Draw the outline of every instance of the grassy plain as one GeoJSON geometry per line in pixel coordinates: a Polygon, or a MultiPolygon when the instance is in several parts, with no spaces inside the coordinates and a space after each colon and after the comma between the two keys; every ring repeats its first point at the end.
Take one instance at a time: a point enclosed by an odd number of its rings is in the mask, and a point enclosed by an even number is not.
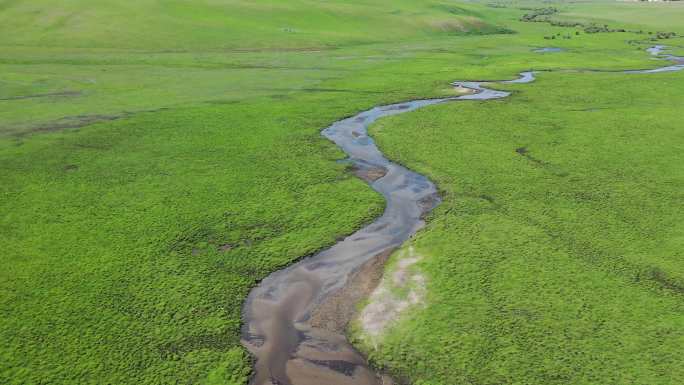
{"type": "MultiPolygon", "coordinates": [[[[684,72],[645,75],[556,71],[540,73],[534,84],[494,86],[515,92],[506,100],[446,104],[382,120],[370,130],[388,156],[432,178],[443,191],[444,202],[433,214],[429,226],[411,243],[423,258],[417,267],[428,279],[426,305],[414,309],[377,341],[356,330],[355,336],[374,362],[407,382],[427,385],[468,384],[678,384],[683,376],[684,338],[684,269],[681,263],[684,249],[681,201],[684,182],[680,109],[684,86],[684,72]]],[[[643,5],[620,7],[614,14],[607,5],[582,4],[572,14],[615,20],[644,11],[643,5]]],[[[684,17],[684,6],[667,10],[679,12],[668,20],[684,17]]],[[[625,20],[642,22],[658,20],[648,16],[625,20]]],[[[681,45],[677,38],[670,45],[681,45]]]]}
{"type": "MultiPolygon", "coordinates": [[[[75,0],[55,2],[42,1],[0,1],[0,228],[3,250],[0,278],[1,339],[0,382],[11,384],[44,383],[214,383],[243,384],[249,373],[249,360],[239,344],[240,306],[249,288],[270,272],[331,243],[377,215],[383,207],[379,197],[335,162],[343,155],[318,134],[330,122],[376,104],[449,93],[447,82],[458,79],[507,78],[526,68],[639,68],[658,65],[626,41],[641,38],[631,34],[582,35],[552,42],[568,51],[554,56],[531,53],[532,48],[550,45],[543,35],[575,32],[543,23],[518,23],[522,10],[466,3],[397,1],[318,2],[308,1],[156,1],[112,2],[75,0]]],[[[381,137],[392,155],[404,159],[389,137],[381,137]]],[[[462,128],[473,127],[458,112],[450,116],[462,128]]]]}
{"type": "Polygon", "coordinates": [[[388,333],[377,351],[371,350],[371,358],[418,384],[498,384],[519,383],[554,384],[677,384],[682,376],[684,271],[681,264],[684,229],[681,222],[682,144],[683,135],[677,111],[684,83],[684,74],[639,75],[547,73],[534,84],[509,87],[517,92],[510,100],[478,103],[455,103],[384,120],[371,131],[391,157],[432,177],[444,192],[445,202],[437,209],[428,228],[414,241],[418,253],[424,256],[419,266],[428,278],[427,305],[408,316],[388,333]]]}

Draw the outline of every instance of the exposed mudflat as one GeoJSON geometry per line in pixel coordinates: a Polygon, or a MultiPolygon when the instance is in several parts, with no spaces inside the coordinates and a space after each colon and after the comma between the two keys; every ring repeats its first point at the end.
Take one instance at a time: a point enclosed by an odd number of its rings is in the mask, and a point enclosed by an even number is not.
{"type": "Polygon", "coordinates": [[[383,167],[368,165],[361,162],[356,162],[352,168],[353,173],[358,177],[370,184],[383,177],[387,174],[387,169],[383,167]]]}
{"type": "Polygon", "coordinates": [[[354,272],[344,287],[331,295],[322,302],[313,312],[310,321],[312,327],[326,330],[332,332],[343,334],[347,327],[348,323],[356,313],[356,305],[361,301],[369,297],[382,279],[385,263],[391,253],[391,249],[379,254],[372,258],[361,266],[358,271],[354,272]]]}

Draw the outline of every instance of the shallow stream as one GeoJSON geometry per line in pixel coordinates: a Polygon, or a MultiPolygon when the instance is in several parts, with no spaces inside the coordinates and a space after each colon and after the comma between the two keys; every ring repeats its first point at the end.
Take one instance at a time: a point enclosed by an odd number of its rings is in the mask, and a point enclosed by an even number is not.
{"type": "MultiPolygon", "coordinates": [[[[326,128],[322,133],[344,151],[359,175],[386,199],[386,209],[381,217],[328,249],[272,274],[252,290],[244,306],[243,344],[256,358],[252,385],[386,385],[392,383],[389,377],[376,374],[369,368],[365,357],[353,348],[344,336],[344,327],[351,317],[348,304],[329,302],[337,293],[344,293],[356,274],[375,258],[386,256],[401,245],[425,225],[423,217],[440,202],[435,185],[425,177],[387,159],[368,135],[367,128],[379,118],[413,111],[426,106],[457,100],[487,100],[507,97],[511,93],[484,88],[485,82],[454,82],[453,86],[469,91],[463,95],[445,98],[418,100],[376,107],[339,121],[326,128]],[[324,308],[326,314],[320,315],[319,308],[324,308]]],[[[684,59],[662,54],[663,46],[648,49],[653,55],[679,63],[654,70],[628,71],[624,73],[652,73],[684,69],[684,59]]],[[[534,72],[522,72],[520,78],[500,83],[526,83],[534,80],[534,72]]]]}

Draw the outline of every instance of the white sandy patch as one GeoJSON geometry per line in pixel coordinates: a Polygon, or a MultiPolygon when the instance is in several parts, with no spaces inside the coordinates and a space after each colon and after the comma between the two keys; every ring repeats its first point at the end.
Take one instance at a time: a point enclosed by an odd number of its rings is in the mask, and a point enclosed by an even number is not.
{"type": "Polygon", "coordinates": [[[371,293],[368,305],[364,308],[359,317],[359,321],[363,334],[376,347],[379,338],[392,322],[397,320],[402,313],[412,306],[422,303],[425,293],[425,277],[415,268],[411,268],[423,258],[415,253],[413,246],[398,253],[398,262],[385,275],[376,289],[371,293]]]}

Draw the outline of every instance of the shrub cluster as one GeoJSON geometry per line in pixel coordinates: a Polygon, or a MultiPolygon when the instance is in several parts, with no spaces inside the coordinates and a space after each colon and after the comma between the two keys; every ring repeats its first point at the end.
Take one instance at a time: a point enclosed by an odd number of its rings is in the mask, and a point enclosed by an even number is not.
{"type": "Polygon", "coordinates": [[[524,22],[543,22],[548,21],[548,16],[558,13],[558,9],[553,7],[548,7],[546,8],[536,8],[531,10],[531,12],[523,15],[520,20],[524,22]]]}
{"type": "MultiPolygon", "coordinates": [[[[628,30],[621,28],[610,28],[607,24],[599,25],[594,23],[586,24],[574,21],[551,20],[550,16],[559,12],[557,8],[553,7],[548,7],[544,8],[520,8],[529,12],[520,17],[521,22],[546,22],[553,26],[571,28],[582,28],[585,33],[619,33],[630,32],[639,34],[643,34],[644,30],[628,30]]],[[[649,35],[656,35],[650,40],[669,39],[678,36],[676,32],[648,32],[649,35]]],[[[562,35],[558,34],[549,36],[544,36],[545,39],[556,39],[562,35]]],[[[572,35],[565,35],[561,38],[570,39],[572,35]]],[[[574,34],[579,35],[579,30],[574,34]]]]}
{"type": "Polygon", "coordinates": [[[668,39],[673,38],[677,36],[677,33],[675,32],[657,32],[656,37],[658,39],[668,39]]]}

